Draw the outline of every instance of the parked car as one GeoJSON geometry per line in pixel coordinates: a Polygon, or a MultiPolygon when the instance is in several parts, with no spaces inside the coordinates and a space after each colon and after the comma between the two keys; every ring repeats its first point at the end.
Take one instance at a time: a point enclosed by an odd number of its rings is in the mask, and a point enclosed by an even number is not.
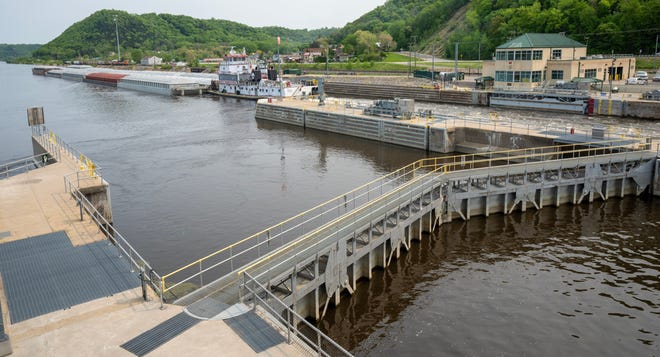
{"type": "Polygon", "coordinates": [[[656,73],[653,78],[653,81],[656,82],[660,82],[660,73],[656,73]]]}
{"type": "Polygon", "coordinates": [[[644,79],[636,77],[631,77],[626,80],[625,84],[637,84],[641,85],[646,84],[646,79],[644,79]]]}
{"type": "Polygon", "coordinates": [[[638,71],[635,73],[635,77],[637,77],[639,79],[648,80],[648,76],[647,72],[643,71],[638,71]]]}

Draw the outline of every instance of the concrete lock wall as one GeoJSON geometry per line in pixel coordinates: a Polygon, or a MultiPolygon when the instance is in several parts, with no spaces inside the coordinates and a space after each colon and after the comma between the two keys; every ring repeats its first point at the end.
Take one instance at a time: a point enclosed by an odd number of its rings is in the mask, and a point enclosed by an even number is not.
{"type": "Polygon", "coordinates": [[[507,149],[553,145],[552,139],[521,134],[471,128],[440,128],[408,121],[374,117],[370,118],[348,114],[311,110],[281,106],[270,103],[258,103],[256,113],[256,118],[347,135],[394,144],[433,152],[448,153],[457,151],[457,143],[461,144],[461,150],[468,153],[498,148],[507,149]],[[465,147],[465,143],[474,144],[465,147]]]}
{"type": "Polygon", "coordinates": [[[509,150],[532,147],[550,146],[554,143],[552,138],[546,138],[507,132],[494,131],[483,129],[458,127],[448,133],[448,138],[447,152],[476,153],[490,151],[498,151],[509,150]]]}
{"type": "Polygon", "coordinates": [[[255,117],[258,119],[264,119],[304,127],[304,110],[271,104],[265,105],[257,103],[255,117]]]}
{"type": "Polygon", "coordinates": [[[623,101],[617,99],[599,98],[595,98],[594,101],[594,109],[593,114],[604,115],[619,116],[623,116],[623,101]]]}
{"type": "Polygon", "coordinates": [[[654,101],[625,101],[624,104],[624,115],[626,116],[642,118],[656,119],[660,119],[660,102],[654,101]]]}

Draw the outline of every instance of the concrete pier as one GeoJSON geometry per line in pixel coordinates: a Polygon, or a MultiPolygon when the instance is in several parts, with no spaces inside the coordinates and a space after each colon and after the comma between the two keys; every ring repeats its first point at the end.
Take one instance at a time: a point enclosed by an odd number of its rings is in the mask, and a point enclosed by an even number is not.
{"type": "MultiPolygon", "coordinates": [[[[134,356],[126,344],[160,326],[170,326],[177,316],[185,315],[184,307],[167,304],[161,308],[159,296],[149,289],[133,288],[20,321],[11,321],[13,305],[8,299],[9,287],[5,283],[9,275],[26,269],[1,270],[0,289],[0,320],[7,338],[0,333],[0,356],[134,356]],[[146,292],[147,300],[142,299],[146,292]]],[[[7,246],[57,232],[64,232],[70,239],[72,255],[75,250],[99,245],[113,247],[106,235],[81,207],[79,201],[64,183],[64,177],[91,198],[92,205],[107,209],[103,216],[111,217],[108,184],[97,174],[90,171],[95,165],[85,157],[81,158],[58,137],[46,131],[36,130],[34,139],[35,153],[48,155],[57,162],[0,180],[0,253],[7,246]]],[[[200,320],[178,335],[164,339],[147,338],[143,343],[152,356],[179,356],[184,355],[215,356],[219,354],[237,356],[303,356],[311,354],[309,349],[296,339],[289,342],[255,314],[236,322],[237,317],[225,314],[224,317],[200,320]],[[271,331],[270,340],[263,337],[264,331],[271,331]],[[252,325],[261,327],[245,332],[252,325]],[[273,333],[279,337],[273,339],[273,333]]],[[[60,283],[56,292],[42,287],[39,291],[27,292],[26,299],[40,299],[49,297],[86,294],[86,291],[66,291],[68,284],[60,283]]],[[[58,265],[42,275],[41,279],[57,281],[68,268],[58,265]]],[[[29,256],[12,258],[19,264],[30,264],[29,256]]],[[[112,258],[118,262],[124,259],[118,250],[112,258]]],[[[137,272],[131,273],[127,267],[125,273],[137,281],[137,272]]]]}

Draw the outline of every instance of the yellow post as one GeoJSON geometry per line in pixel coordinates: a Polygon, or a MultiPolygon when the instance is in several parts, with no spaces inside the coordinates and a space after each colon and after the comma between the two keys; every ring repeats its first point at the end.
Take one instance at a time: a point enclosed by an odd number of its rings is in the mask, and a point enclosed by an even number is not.
{"type": "Polygon", "coordinates": [[[89,161],[88,165],[89,171],[89,176],[91,177],[95,177],[95,164],[93,162],[89,161]]]}

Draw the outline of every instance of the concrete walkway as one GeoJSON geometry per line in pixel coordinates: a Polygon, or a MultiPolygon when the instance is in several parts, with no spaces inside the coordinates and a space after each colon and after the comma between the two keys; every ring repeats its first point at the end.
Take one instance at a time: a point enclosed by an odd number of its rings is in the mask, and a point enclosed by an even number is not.
{"type": "MultiPolygon", "coordinates": [[[[142,298],[140,288],[124,291],[112,296],[95,300],[13,324],[11,322],[4,289],[0,278],[0,301],[5,328],[13,351],[12,356],[131,356],[132,354],[119,346],[184,310],[181,306],[167,305],[161,310],[159,300],[153,293],[145,303],[142,298]]],[[[74,245],[83,245],[106,239],[86,215],[81,223],[79,208],[69,194],[65,192],[63,178],[77,169],[73,160],[65,158],[60,162],[6,179],[0,180],[0,244],[30,237],[65,230],[74,245]]],[[[223,320],[204,320],[152,351],[148,356],[179,356],[183,355],[210,356],[224,355],[231,356],[290,356],[305,355],[306,350],[298,345],[283,343],[257,353],[231,328],[223,320]]]]}

